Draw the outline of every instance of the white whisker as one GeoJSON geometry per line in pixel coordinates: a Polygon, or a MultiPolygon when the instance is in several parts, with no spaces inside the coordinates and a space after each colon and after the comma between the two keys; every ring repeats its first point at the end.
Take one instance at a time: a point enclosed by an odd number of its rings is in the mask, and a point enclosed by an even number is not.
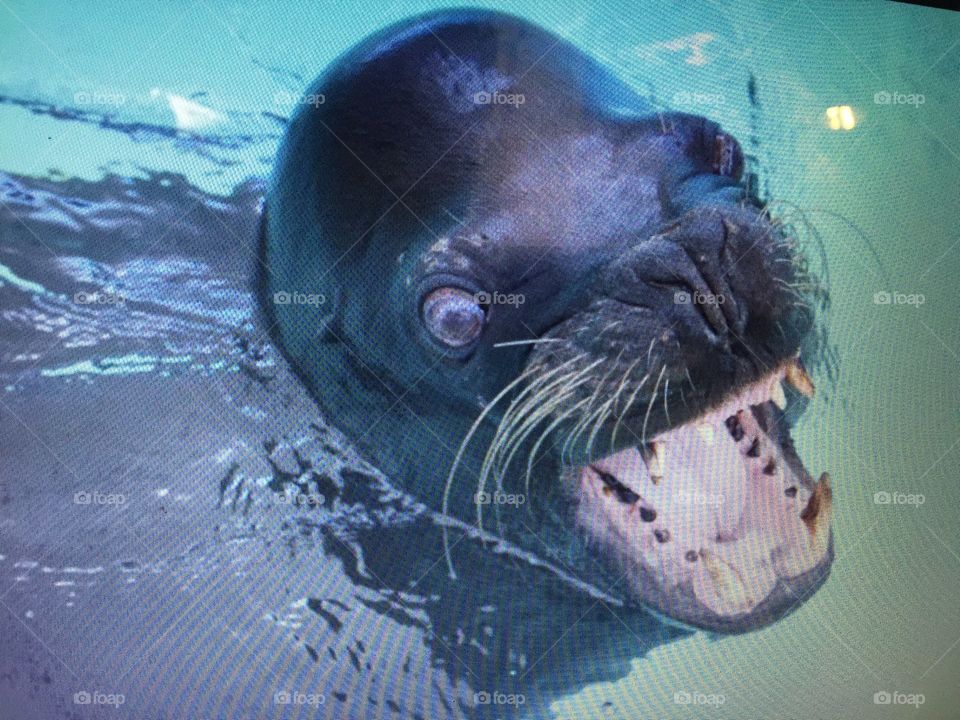
{"type": "Polygon", "coordinates": [[[632,407],[637,395],[651,376],[648,372],[639,382],[637,386],[632,393],[615,425],[612,435],[612,442],[615,442],[616,436],[624,416],[628,410],[632,407]]]}
{"type": "MultiPolygon", "coordinates": [[[[493,439],[485,455],[478,480],[477,494],[483,494],[486,485],[486,481],[491,469],[496,467],[495,460],[501,454],[503,444],[508,443],[513,427],[522,420],[531,399],[536,397],[549,379],[583,357],[583,354],[579,354],[539,377],[525,388],[512,402],[499,423],[493,439]]],[[[482,529],[482,505],[477,503],[477,519],[478,529],[482,529]]],[[[498,478],[498,489],[503,486],[498,478]]],[[[547,387],[554,385],[559,381],[555,381],[547,387]]]]}
{"type": "Polygon", "coordinates": [[[666,369],[666,365],[663,365],[655,385],[644,419],[642,427],[641,438],[643,443],[646,444],[646,431],[648,422],[653,405],[657,395],[660,382],[666,369]]]}
{"type": "MultiPolygon", "coordinates": [[[[483,409],[468,431],[458,450],[446,482],[442,498],[442,514],[447,516],[449,505],[449,495],[452,488],[453,479],[469,442],[486,417],[500,400],[504,397],[517,385],[523,381],[532,370],[528,370],[521,374],[513,381],[503,388],[483,409]]],[[[447,563],[449,574],[452,579],[456,579],[456,574],[452,564],[452,559],[450,554],[449,537],[445,526],[442,532],[445,558],[447,563]]]]}
{"type": "MultiPolygon", "coordinates": [[[[665,382],[664,397],[664,406],[666,422],[669,427],[671,424],[669,413],[668,401],[669,391],[669,376],[665,382]]],[[[664,365],[664,369],[667,367],[664,365]]]]}
{"type": "Polygon", "coordinates": [[[515,346],[540,344],[561,342],[565,342],[565,340],[561,338],[541,338],[537,339],[522,340],[506,341],[493,344],[494,348],[508,347],[515,346]]]}
{"type": "Polygon", "coordinates": [[[530,480],[535,457],[541,445],[553,430],[565,420],[570,415],[574,413],[583,405],[590,400],[586,398],[571,407],[570,409],[556,417],[546,428],[533,446],[528,457],[527,467],[525,477],[525,493],[529,495],[530,480]]]}

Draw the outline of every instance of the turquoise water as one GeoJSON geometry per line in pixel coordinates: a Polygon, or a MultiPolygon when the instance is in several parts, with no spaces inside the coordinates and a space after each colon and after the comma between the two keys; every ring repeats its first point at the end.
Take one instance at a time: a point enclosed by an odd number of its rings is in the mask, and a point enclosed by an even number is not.
{"type": "MultiPolygon", "coordinates": [[[[960,383],[960,329],[955,310],[960,262],[960,86],[960,19],[945,12],[894,4],[803,2],[690,4],[562,2],[475,4],[520,14],[574,41],[655,102],[714,118],[745,144],[768,196],[780,202],[780,215],[808,222],[822,241],[822,251],[809,233],[812,263],[829,282],[831,305],[825,320],[838,362],[833,378],[821,368],[818,394],[793,434],[811,472],[829,470],[834,478],[836,561],[830,580],[801,610],[764,631],[717,639],[697,632],[633,660],[625,678],[592,684],[552,703],[559,717],[709,717],[724,718],[957,717],[960,704],[960,531],[960,383]],[[923,697],[922,705],[874,703],[877,692],[923,697]],[[827,109],[846,106],[833,116],[852,118],[852,129],[830,129],[827,109]],[[679,693],[722,699],[722,704],[687,705],[679,693]],[[753,76],[760,110],[748,101],[753,76]]],[[[0,170],[28,178],[100,180],[110,174],[145,178],[156,172],[177,173],[214,196],[230,196],[241,182],[266,177],[283,126],[271,117],[289,115],[289,94],[298,92],[335,56],[374,29],[442,4],[179,2],[152,5],[85,2],[70,5],[4,0],[0,5],[0,170]],[[57,117],[52,108],[75,110],[71,118],[57,117]]],[[[79,351],[45,358],[35,370],[50,378],[163,372],[166,366],[195,362],[202,373],[222,371],[172,347],[161,358],[117,341],[108,362],[86,369],[79,351]]],[[[42,289],[45,277],[9,275],[7,270],[0,283],[42,289]]],[[[224,325],[242,322],[242,304],[223,299],[224,325]]],[[[27,431],[7,418],[3,433],[18,443],[27,431]]]]}

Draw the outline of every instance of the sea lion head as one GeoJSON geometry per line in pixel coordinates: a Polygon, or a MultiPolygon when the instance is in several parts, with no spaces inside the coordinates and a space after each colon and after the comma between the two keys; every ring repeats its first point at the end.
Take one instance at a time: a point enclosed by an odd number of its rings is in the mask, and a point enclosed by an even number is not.
{"type": "Polygon", "coordinates": [[[830,479],[814,482],[792,449],[783,406],[795,402],[814,390],[798,355],[814,319],[804,292],[803,266],[792,243],[744,188],[741,146],[715,123],[699,116],[657,111],[576,47],[525,21],[492,12],[464,11],[426,16],[387,29],[347,52],[316,81],[290,122],[267,198],[264,239],[267,297],[281,345],[327,412],[373,459],[429,505],[470,520],[492,499],[525,496],[530,515],[515,519],[499,507],[500,529],[533,543],[562,544],[568,566],[587,577],[601,575],[624,598],[682,623],[722,631],[740,631],[768,624],[793,609],[826,579],[832,559],[830,479]]]}

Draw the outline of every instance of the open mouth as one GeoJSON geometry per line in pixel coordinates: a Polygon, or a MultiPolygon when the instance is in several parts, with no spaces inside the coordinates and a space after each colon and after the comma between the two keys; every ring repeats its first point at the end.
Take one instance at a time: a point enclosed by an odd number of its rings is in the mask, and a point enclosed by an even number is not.
{"type": "Polygon", "coordinates": [[[832,509],[830,481],[826,472],[815,483],[794,452],[784,420],[784,381],[802,395],[813,396],[813,384],[798,360],[791,360],[761,379],[746,386],[692,420],[661,433],[650,442],[627,448],[575,470],[566,478],[577,499],[577,521],[594,544],[598,544],[640,600],[676,620],[711,629],[740,629],[767,624],[799,604],[800,599],[825,578],[832,558],[830,522],[832,509]]]}

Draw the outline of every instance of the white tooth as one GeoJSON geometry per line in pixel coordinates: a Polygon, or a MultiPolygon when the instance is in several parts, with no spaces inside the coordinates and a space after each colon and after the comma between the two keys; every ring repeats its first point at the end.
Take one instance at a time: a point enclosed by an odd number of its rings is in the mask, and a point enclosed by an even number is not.
{"type": "Polygon", "coordinates": [[[782,410],[786,407],[786,398],[780,380],[778,379],[772,383],[770,390],[770,398],[775,405],[782,410]]]}
{"type": "Polygon", "coordinates": [[[754,606],[755,602],[749,589],[738,571],[733,567],[710,551],[702,549],[700,555],[712,582],[712,590],[716,595],[720,606],[728,608],[728,611],[744,611],[754,606]]]}
{"type": "Polygon", "coordinates": [[[663,477],[664,473],[665,447],[661,441],[653,441],[650,445],[651,451],[647,459],[647,463],[650,474],[655,483],[659,479],[663,477]]]}
{"type": "Polygon", "coordinates": [[[697,426],[697,430],[707,445],[712,446],[715,440],[715,432],[712,425],[704,423],[697,426]]]}
{"type": "Polygon", "coordinates": [[[777,573],[782,577],[795,577],[822,562],[829,547],[832,512],[832,493],[829,474],[823,473],[800,516],[802,523],[797,530],[803,535],[789,538],[782,553],[775,555],[774,561],[777,573]]]}
{"type": "Polygon", "coordinates": [[[829,541],[830,529],[832,514],[832,491],[829,474],[823,473],[818,481],[805,509],[801,513],[801,518],[807,527],[810,534],[810,545],[818,553],[824,552],[829,541]]]}

